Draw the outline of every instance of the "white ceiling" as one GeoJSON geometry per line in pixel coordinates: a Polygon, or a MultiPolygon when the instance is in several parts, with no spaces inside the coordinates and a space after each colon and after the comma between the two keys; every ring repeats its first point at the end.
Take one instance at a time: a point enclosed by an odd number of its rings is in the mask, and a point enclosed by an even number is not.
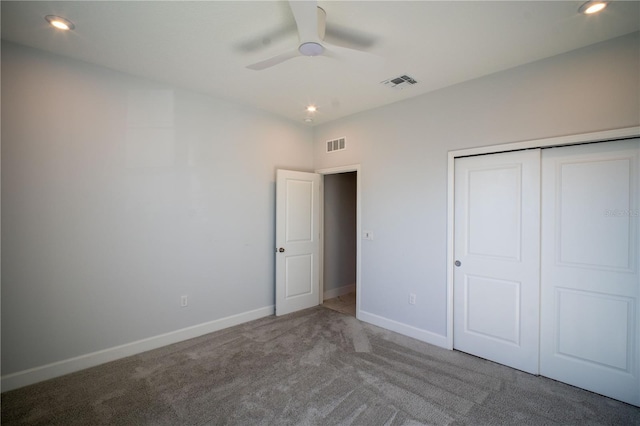
{"type": "Polygon", "coordinates": [[[371,43],[366,54],[355,52],[337,57],[298,57],[263,71],[249,70],[246,66],[297,47],[298,42],[294,18],[287,1],[140,1],[12,2],[2,0],[1,5],[2,38],[80,60],[263,109],[299,122],[306,117],[305,106],[311,102],[319,107],[312,124],[318,124],[408,98],[451,85],[640,30],[640,1],[613,1],[603,13],[592,17],[578,14],[581,1],[324,1],[317,2],[327,13],[327,31],[342,32],[371,43]],[[75,31],[63,33],[53,30],[43,19],[48,14],[62,15],[76,24],[75,31]],[[416,79],[419,84],[399,91],[380,84],[383,80],[406,73],[416,79]]]}

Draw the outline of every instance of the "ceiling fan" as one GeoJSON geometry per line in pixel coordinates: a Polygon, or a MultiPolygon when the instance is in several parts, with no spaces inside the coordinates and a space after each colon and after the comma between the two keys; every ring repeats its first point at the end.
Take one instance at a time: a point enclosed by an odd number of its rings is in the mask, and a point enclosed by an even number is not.
{"type": "Polygon", "coordinates": [[[299,56],[325,56],[334,57],[336,53],[347,51],[362,53],[367,52],[351,47],[338,46],[340,42],[339,38],[349,38],[345,31],[336,31],[334,35],[335,42],[330,43],[325,41],[326,25],[326,12],[322,8],[318,6],[316,1],[310,0],[290,0],[289,4],[295,20],[300,44],[297,48],[280,54],[259,62],[247,66],[247,68],[254,70],[262,70],[276,65],[299,56]]]}

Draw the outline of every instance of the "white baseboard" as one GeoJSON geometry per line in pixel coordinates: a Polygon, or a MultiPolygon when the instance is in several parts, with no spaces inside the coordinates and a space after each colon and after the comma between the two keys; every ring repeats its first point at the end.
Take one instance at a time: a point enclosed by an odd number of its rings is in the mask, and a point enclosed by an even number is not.
{"type": "Polygon", "coordinates": [[[1,377],[0,388],[3,392],[64,375],[115,360],[200,336],[274,314],[274,305],[265,307],[178,330],[95,352],[10,374],[1,377]]]}
{"type": "Polygon", "coordinates": [[[392,320],[373,314],[361,310],[358,315],[359,320],[393,331],[403,335],[408,336],[427,343],[447,349],[451,349],[449,346],[447,337],[425,330],[392,320]]]}
{"type": "Polygon", "coordinates": [[[324,291],[323,296],[323,300],[331,299],[337,297],[350,293],[355,292],[356,290],[356,285],[354,282],[353,284],[340,287],[324,291]]]}

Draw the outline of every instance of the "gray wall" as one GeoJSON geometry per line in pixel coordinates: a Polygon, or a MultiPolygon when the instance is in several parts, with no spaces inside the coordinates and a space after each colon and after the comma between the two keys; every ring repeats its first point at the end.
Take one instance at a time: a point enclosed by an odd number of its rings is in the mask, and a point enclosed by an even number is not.
{"type": "Polygon", "coordinates": [[[324,175],[324,248],[323,269],[324,292],[337,289],[341,287],[356,285],[356,220],[357,172],[324,175]]]}
{"type": "Polygon", "coordinates": [[[275,168],[312,170],[312,129],[255,110],[3,42],[2,57],[2,375],[85,354],[274,304],[274,220],[275,168]],[[180,295],[189,295],[189,307],[180,308],[180,295]]]}
{"type": "Polygon", "coordinates": [[[362,242],[361,310],[409,327],[440,336],[446,336],[446,313],[447,152],[451,150],[628,127],[640,125],[640,53],[639,32],[630,35],[433,92],[413,99],[373,110],[315,128],[315,167],[319,169],[360,163],[361,167],[362,229],[373,231],[375,240],[362,242]],[[324,141],[346,135],[350,149],[329,154],[324,154],[324,141]],[[408,305],[409,292],[417,294],[417,305],[408,305]]]}

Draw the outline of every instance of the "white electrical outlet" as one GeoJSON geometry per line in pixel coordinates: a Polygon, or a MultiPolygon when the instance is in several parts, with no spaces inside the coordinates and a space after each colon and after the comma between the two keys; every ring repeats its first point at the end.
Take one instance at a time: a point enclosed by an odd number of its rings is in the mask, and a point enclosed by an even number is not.
{"type": "Polygon", "coordinates": [[[187,307],[188,305],[188,295],[182,295],[180,301],[180,306],[183,307],[187,307]]]}
{"type": "Polygon", "coordinates": [[[416,294],[410,293],[409,295],[409,299],[408,303],[412,305],[415,305],[416,303],[416,294]]]}

